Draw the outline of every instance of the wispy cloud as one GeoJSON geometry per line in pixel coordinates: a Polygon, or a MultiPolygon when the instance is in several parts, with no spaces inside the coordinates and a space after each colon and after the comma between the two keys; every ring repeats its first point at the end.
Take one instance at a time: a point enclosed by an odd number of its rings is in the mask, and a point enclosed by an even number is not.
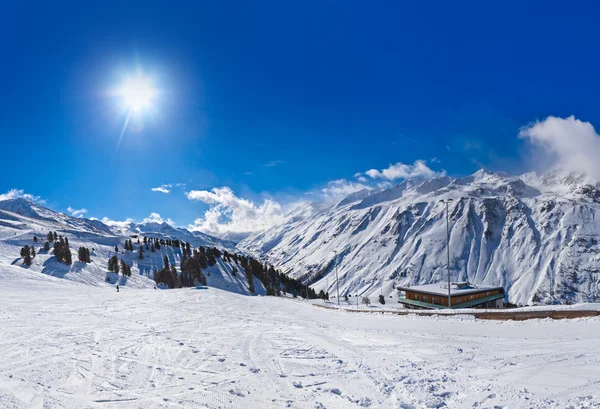
{"type": "Polygon", "coordinates": [[[400,179],[415,178],[422,177],[429,178],[445,174],[445,172],[437,172],[429,168],[424,160],[416,160],[412,165],[399,162],[392,164],[387,168],[379,170],[375,169],[371,169],[365,172],[366,175],[373,179],[382,179],[392,181],[400,179]]]}
{"type": "Polygon", "coordinates": [[[320,190],[320,194],[322,198],[327,201],[330,200],[338,200],[342,199],[350,194],[364,189],[368,189],[370,187],[368,185],[361,183],[349,181],[345,179],[339,179],[328,182],[327,186],[320,190]]]}
{"type": "Polygon", "coordinates": [[[171,190],[172,186],[172,184],[162,184],[161,186],[150,189],[155,192],[159,192],[167,194],[169,194],[171,190]]]}
{"type": "Polygon", "coordinates": [[[552,166],[568,171],[586,174],[598,181],[600,180],[600,137],[591,123],[579,120],[572,116],[565,118],[550,116],[545,119],[531,124],[521,129],[519,136],[527,140],[550,156],[552,166]]]}
{"type": "Polygon", "coordinates": [[[72,215],[70,216],[79,217],[83,217],[88,211],[88,210],[84,208],[78,209],[73,208],[69,206],[67,209],[67,211],[72,215]]]}
{"type": "Polygon", "coordinates": [[[210,234],[223,235],[231,233],[236,234],[248,234],[275,226],[283,222],[283,213],[281,205],[276,201],[269,199],[265,199],[260,203],[241,198],[235,195],[232,189],[227,186],[210,190],[193,190],[186,193],[186,197],[192,201],[200,201],[209,205],[209,209],[204,213],[204,217],[197,219],[187,227],[191,230],[199,230],[210,234]]]}
{"type": "Polygon", "coordinates": [[[276,166],[284,163],[284,161],[280,160],[274,160],[265,164],[264,166],[269,167],[274,167],[276,166]]]}
{"type": "Polygon", "coordinates": [[[24,192],[24,190],[20,189],[12,189],[7,192],[0,195],[0,201],[9,200],[19,198],[23,198],[27,200],[41,204],[45,204],[45,200],[41,199],[39,196],[35,196],[24,192]]]}

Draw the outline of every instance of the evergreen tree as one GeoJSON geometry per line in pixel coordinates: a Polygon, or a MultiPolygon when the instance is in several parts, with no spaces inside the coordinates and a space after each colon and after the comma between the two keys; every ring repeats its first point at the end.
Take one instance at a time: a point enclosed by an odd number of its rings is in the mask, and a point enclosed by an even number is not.
{"type": "Polygon", "coordinates": [[[35,248],[33,245],[31,248],[31,254],[32,258],[35,258],[36,254],[35,248]]]}
{"type": "Polygon", "coordinates": [[[78,250],[78,260],[85,263],[89,263],[91,262],[89,249],[88,249],[84,247],[80,247],[78,250]]]}
{"type": "Polygon", "coordinates": [[[123,277],[124,276],[131,276],[131,272],[130,267],[122,258],[120,261],[120,265],[123,277]]]}
{"type": "Polygon", "coordinates": [[[34,243],[37,243],[38,241],[38,239],[36,235],[34,235],[33,239],[34,243]]]}
{"type": "Polygon", "coordinates": [[[247,268],[246,271],[246,276],[248,284],[248,289],[250,293],[254,294],[255,292],[252,270],[249,268],[247,268]]]}
{"type": "Polygon", "coordinates": [[[64,251],[64,263],[68,265],[71,265],[72,263],[72,255],[70,250],[67,246],[64,251]]]}
{"type": "Polygon", "coordinates": [[[108,262],[108,269],[110,272],[119,273],[119,261],[116,255],[115,255],[111,257],[108,262]]]}
{"type": "Polygon", "coordinates": [[[182,284],[179,277],[177,273],[177,271],[174,265],[172,265],[171,264],[169,272],[170,271],[171,278],[173,282],[173,288],[181,288],[182,286],[182,284]]]}
{"type": "Polygon", "coordinates": [[[54,238],[52,232],[48,232],[47,239],[49,242],[53,242],[54,240],[54,238]]]}
{"type": "Polygon", "coordinates": [[[202,272],[198,260],[192,257],[188,257],[182,265],[181,268],[182,274],[185,278],[181,281],[183,285],[185,283],[186,286],[190,286],[194,285],[194,282],[198,283],[202,285],[206,285],[206,278],[202,272]]]}
{"type": "Polygon", "coordinates": [[[58,240],[58,236],[55,230],[53,233],[53,241],[57,242],[56,241],[58,240]]]}
{"type": "Polygon", "coordinates": [[[144,258],[143,248],[140,246],[139,250],[138,259],[140,259],[140,260],[144,258]]]}
{"type": "Polygon", "coordinates": [[[27,251],[23,258],[23,261],[24,265],[29,266],[31,266],[32,262],[32,260],[31,256],[29,252],[29,249],[27,249],[27,251]]]}
{"type": "Polygon", "coordinates": [[[119,250],[118,251],[118,247],[116,244],[114,250],[117,254],[119,250]]]}
{"type": "Polygon", "coordinates": [[[151,252],[153,252],[154,254],[155,250],[154,242],[151,246],[151,250],[150,248],[151,252]]]}
{"type": "Polygon", "coordinates": [[[58,262],[64,263],[68,265],[72,264],[71,254],[67,240],[60,235],[60,239],[54,241],[54,255],[58,262]]]}
{"type": "Polygon", "coordinates": [[[164,267],[162,267],[166,270],[169,270],[169,260],[167,255],[165,255],[163,259],[163,261],[164,267]]]}
{"type": "Polygon", "coordinates": [[[381,293],[379,296],[379,300],[380,304],[385,305],[385,298],[381,293]]]}
{"type": "Polygon", "coordinates": [[[44,250],[47,252],[49,252],[50,248],[49,242],[47,240],[44,244],[44,250]]]}

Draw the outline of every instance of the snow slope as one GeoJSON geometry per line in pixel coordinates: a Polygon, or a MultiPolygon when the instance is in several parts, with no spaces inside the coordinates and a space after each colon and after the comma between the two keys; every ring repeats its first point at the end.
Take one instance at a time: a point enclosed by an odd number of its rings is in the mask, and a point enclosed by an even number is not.
{"type": "Polygon", "coordinates": [[[276,297],[246,297],[217,289],[160,291],[125,287],[119,294],[109,287],[93,287],[11,266],[0,268],[2,287],[0,301],[0,351],[0,407],[7,409],[42,408],[233,408],[325,408],[329,409],[378,408],[599,408],[600,354],[596,345],[600,336],[599,318],[560,321],[538,320],[523,322],[478,321],[469,319],[404,317],[353,314],[316,308],[304,302],[276,297]]]}
{"type": "MultiPolygon", "coordinates": [[[[139,261],[137,239],[133,238],[134,252],[123,251],[125,241],[133,235],[170,239],[189,240],[193,247],[200,245],[209,246],[215,245],[221,249],[232,249],[235,243],[225,241],[200,233],[192,233],[185,229],[175,228],[165,223],[131,224],[125,229],[108,226],[99,221],[72,217],[53,211],[26,199],[18,198],[0,202],[0,272],[6,274],[10,265],[12,274],[33,272],[95,286],[111,286],[116,285],[140,288],[154,288],[153,271],[162,269],[165,254],[178,268],[182,256],[179,248],[163,246],[155,252],[145,250],[143,259],[139,261]],[[49,253],[43,252],[43,244],[49,231],[53,231],[68,238],[74,263],[70,266],[57,262],[53,255],[52,245],[49,253]],[[115,254],[115,245],[119,248],[118,259],[124,259],[132,268],[131,278],[111,274],[109,283],[105,282],[108,259],[115,254]],[[26,245],[35,246],[37,254],[30,267],[24,266],[20,255],[20,248],[26,245]],[[80,246],[90,248],[92,262],[88,264],[77,261],[77,251],[80,246]],[[34,234],[40,239],[37,244],[33,242],[34,234]]],[[[241,294],[248,294],[247,282],[243,274],[232,275],[233,266],[239,271],[244,270],[234,262],[226,263],[218,258],[218,264],[205,270],[208,285],[221,288],[241,294]]],[[[256,294],[264,294],[265,290],[259,280],[255,280],[256,294]]]]}
{"type": "Polygon", "coordinates": [[[386,296],[395,293],[395,286],[431,283],[446,279],[446,225],[445,208],[440,199],[454,199],[450,206],[450,263],[452,280],[468,280],[477,284],[503,285],[510,301],[519,304],[594,301],[598,299],[600,248],[598,244],[600,229],[600,185],[588,181],[582,176],[551,172],[541,175],[531,173],[516,177],[481,170],[468,177],[455,179],[445,176],[423,181],[409,180],[388,189],[354,194],[337,204],[306,204],[296,212],[303,217],[291,217],[282,225],[249,237],[237,245],[239,249],[264,258],[285,272],[314,284],[316,290],[335,291],[335,267],[339,273],[340,293],[378,295],[382,289],[386,296]]]}

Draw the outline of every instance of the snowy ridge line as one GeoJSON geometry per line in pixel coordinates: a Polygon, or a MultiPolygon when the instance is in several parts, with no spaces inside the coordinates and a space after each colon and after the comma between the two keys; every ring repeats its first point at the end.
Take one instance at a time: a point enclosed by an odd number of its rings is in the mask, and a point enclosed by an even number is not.
{"type": "Polygon", "coordinates": [[[387,310],[367,310],[344,308],[339,308],[317,304],[313,304],[313,306],[330,310],[341,310],[347,312],[356,313],[387,314],[405,316],[409,315],[426,316],[473,316],[474,318],[486,320],[509,320],[522,321],[534,319],[544,319],[548,318],[555,319],[572,319],[594,317],[600,316],[600,311],[594,310],[551,310],[529,311],[517,311],[505,310],[477,312],[470,312],[451,310],[446,312],[434,311],[419,311],[413,310],[409,311],[387,310]]]}
{"type": "Polygon", "coordinates": [[[394,303],[398,296],[397,287],[444,282],[448,273],[446,229],[446,208],[442,200],[453,200],[448,207],[449,219],[450,274],[453,281],[468,281],[475,284],[504,287],[507,302],[520,306],[588,303],[600,301],[600,184],[584,177],[554,170],[541,175],[533,173],[515,176],[481,170],[470,176],[461,178],[437,177],[427,180],[406,180],[399,185],[385,190],[375,190],[348,197],[339,203],[307,204],[300,207],[283,224],[253,235],[237,244],[239,250],[259,256],[291,276],[302,280],[309,277],[316,291],[336,292],[338,282],[340,295],[376,297],[381,294],[394,303]]]}

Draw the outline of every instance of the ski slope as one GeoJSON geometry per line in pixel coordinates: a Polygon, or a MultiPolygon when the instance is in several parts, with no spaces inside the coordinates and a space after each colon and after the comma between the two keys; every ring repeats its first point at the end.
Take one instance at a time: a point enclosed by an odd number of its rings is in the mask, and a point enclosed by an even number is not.
{"type": "Polygon", "coordinates": [[[117,294],[110,286],[91,286],[12,266],[0,266],[0,318],[0,408],[276,408],[587,408],[600,407],[600,353],[598,346],[600,319],[586,319],[563,321],[490,322],[456,318],[403,317],[354,314],[320,309],[298,300],[270,297],[252,297],[212,288],[206,290],[186,289],[165,291],[127,287],[117,294]]]}
{"type": "MultiPolygon", "coordinates": [[[[25,199],[19,198],[11,200],[0,201],[0,271],[20,276],[34,277],[36,272],[74,282],[95,286],[108,286],[112,287],[116,284],[133,288],[153,288],[156,284],[153,279],[153,271],[162,269],[164,263],[163,258],[168,257],[170,263],[180,268],[182,253],[180,248],[163,245],[154,252],[144,250],[143,259],[138,258],[139,247],[136,237],[188,240],[194,245],[218,245],[221,250],[233,248],[233,244],[198,232],[192,233],[184,229],[172,227],[165,223],[130,224],[125,228],[112,228],[97,220],[81,219],[62,214],[25,199]],[[53,244],[48,252],[42,250],[48,231],[55,231],[69,240],[73,260],[73,264],[69,266],[57,261],[53,254],[53,244]],[[109,273],[109,282],[106,282],[108,259],[115,254],[131,266],[132,273],[130,277],[109,273]],[[20,253],[20,248],[26,245],[35,246],[37,253],[29,267],[24,265],[20,253]],[[80,246],[89,248],[91,256],[91,263],[83,263],[77,260],[77,251],[80,246]],[[133,236],[134,251],[124,251],[124,243],[133,236]],[[38,242],[34,243],[33,236],[38,236],[38,242]],[[114,250],[116,245],[119,250],[118,254],[114,250]]],[[[244,274],[232,274],[234,266],[239,272],[244,269],[234,261],[226,262],[219,258],[216,265],[204,269],[208,285],[241,294],[249,294],[248,283],[244,274]]],[[[266,292],[260,280],[254,278],[255,293],[260,295],[266,292]]]]}

